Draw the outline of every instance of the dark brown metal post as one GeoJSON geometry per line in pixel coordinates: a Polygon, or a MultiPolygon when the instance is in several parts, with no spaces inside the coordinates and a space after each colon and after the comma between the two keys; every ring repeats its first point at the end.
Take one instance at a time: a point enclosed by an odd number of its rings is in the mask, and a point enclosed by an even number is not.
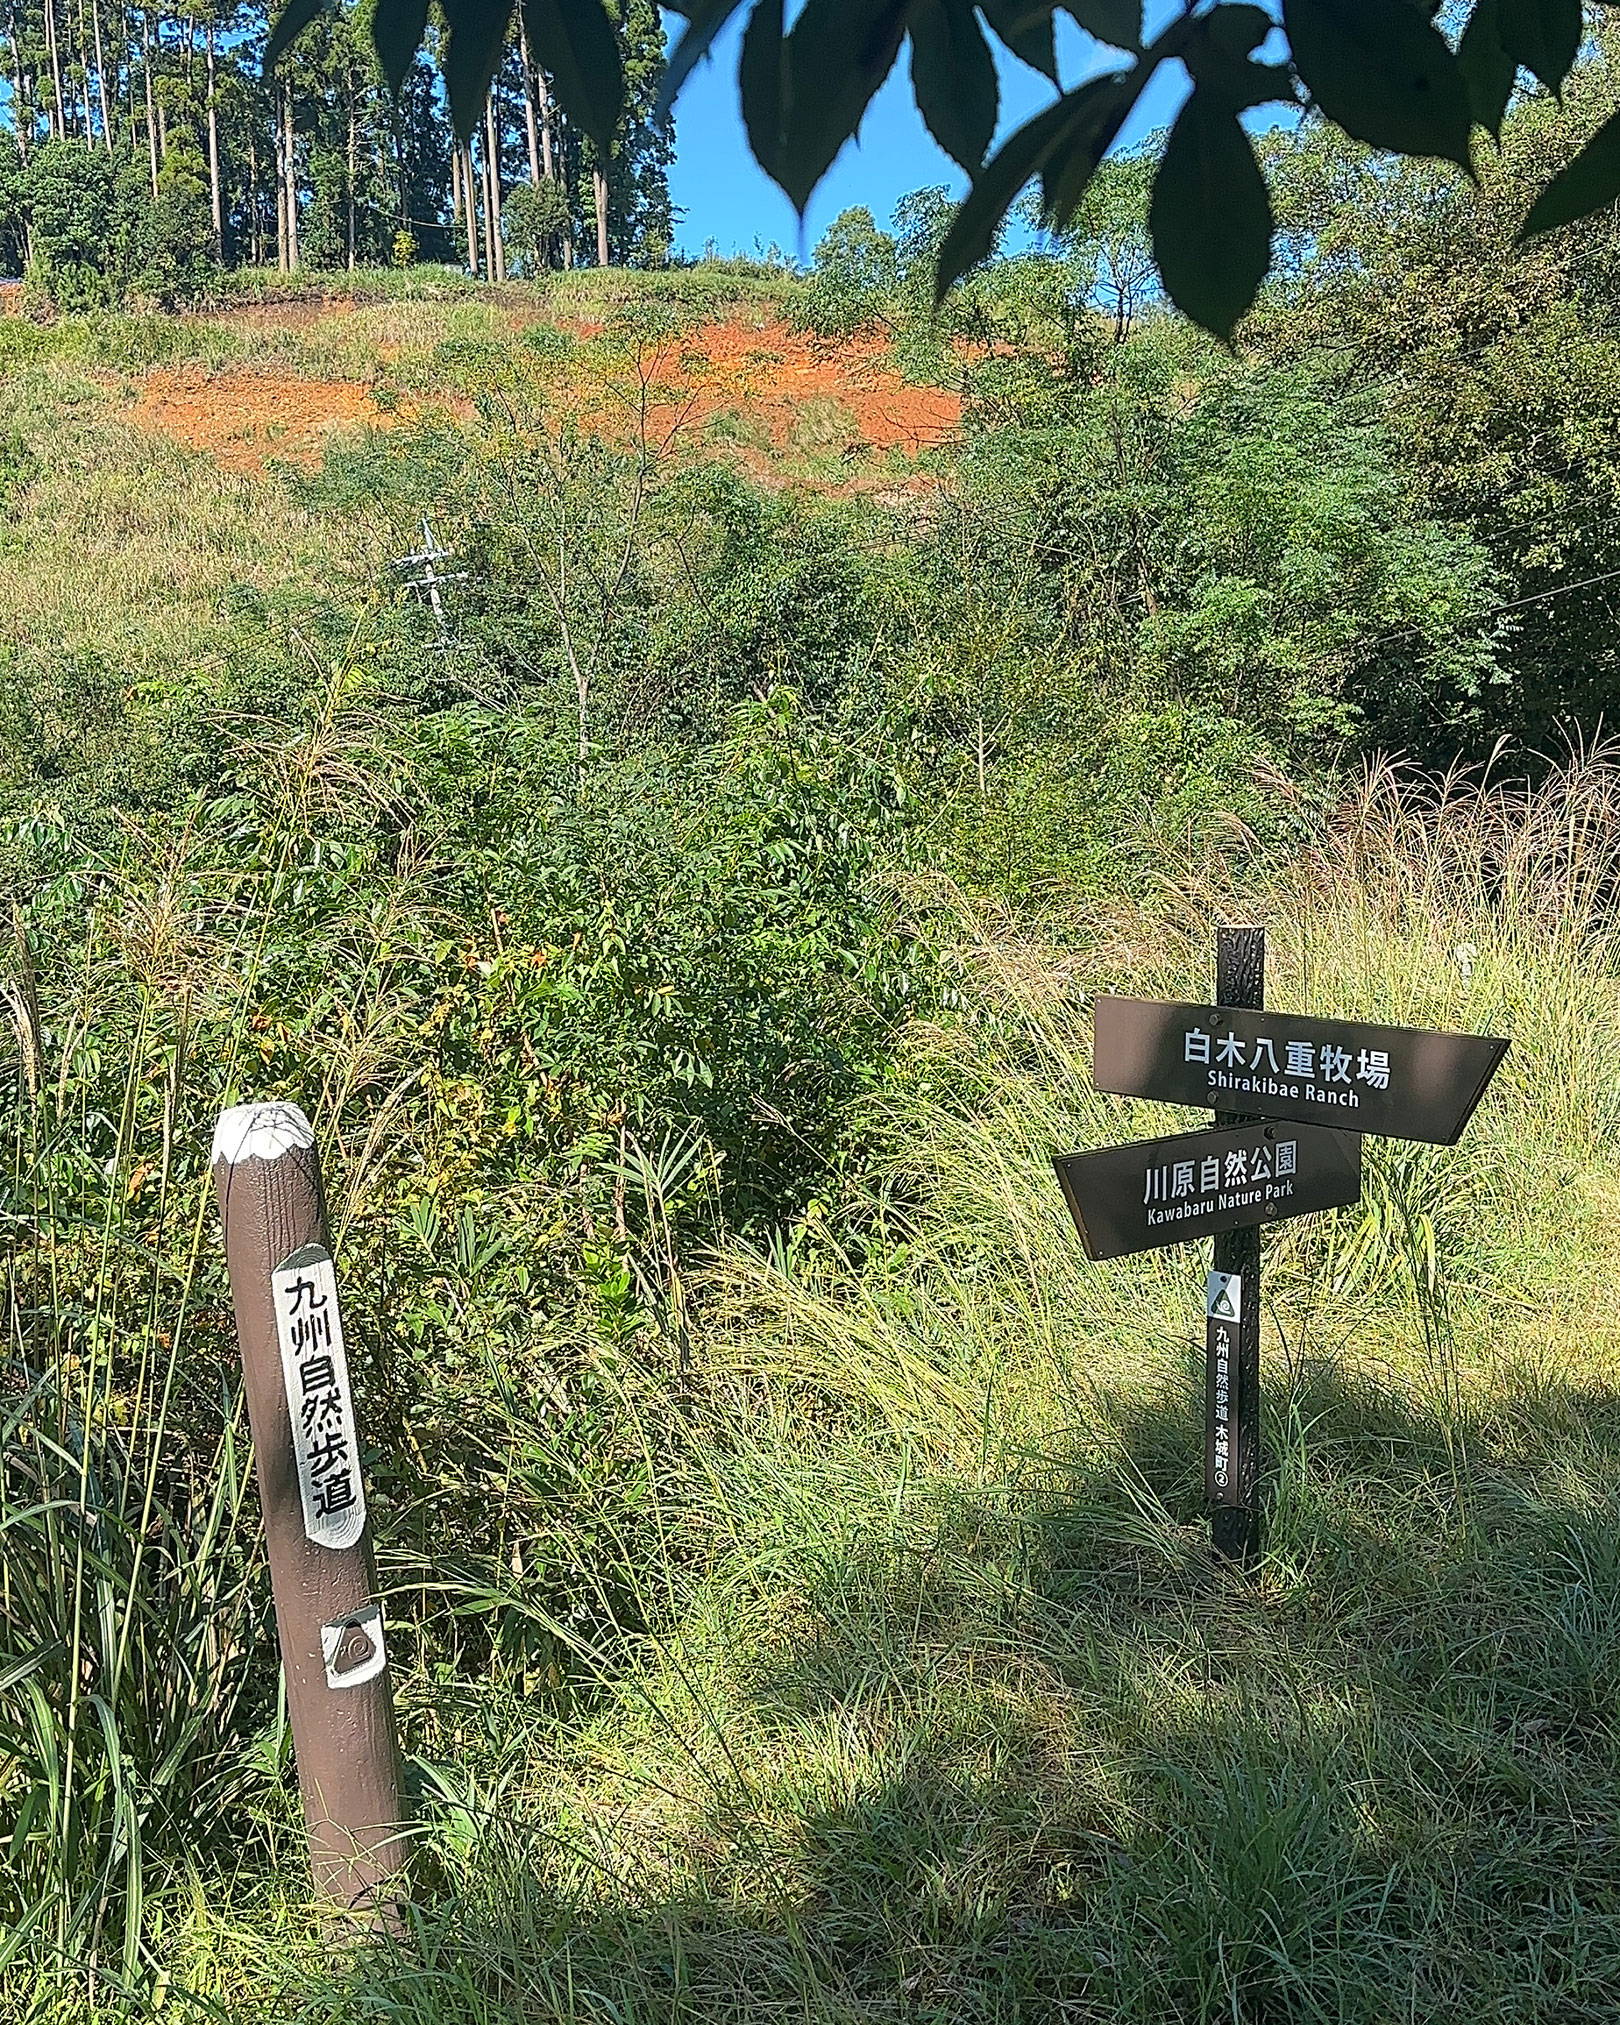
{"type": "MultiPolygon", "coordinates": [[[[1214,1312],[1215,1296],[1211,1296],[1206,1345],[1206,1494],[1211,1516],[1212,1546],[1217,1557],[1247,1561],[1257,1555],[1262,1535],[1258,1491],[1259,1464],[1261,1231],[1257,1227],[1219,1233],[1214,1240],[1214,1273],[1236,1283],[1231,1299],[1238,1316],[1231,1322],[1214,1312]]],[[[1265,936],[1264,927],[1223,927],[1216,930],[1216,1006],[1259,1008],[1264,1006],[1265,936]]],[[[1216,1114],[1217,1125],[1237,1122],[1230,1114],[1216,1114]]]]}
{"type": "Polygon", "coordinates": [[[287,1104],[257,1104],[226,1111],[216,1131],[213,1162],[253,1440],[289,1713],[317,1893],[374,1920],[388,1920],[405,1892],[402,1871],[407,1849],[392,1694],[317,1150],[304,1113],[287,1104]]]}

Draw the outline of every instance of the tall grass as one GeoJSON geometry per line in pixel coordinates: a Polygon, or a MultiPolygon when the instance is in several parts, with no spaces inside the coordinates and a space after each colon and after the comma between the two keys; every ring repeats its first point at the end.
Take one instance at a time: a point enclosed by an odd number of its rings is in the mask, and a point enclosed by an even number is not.
{"type": "MultiPolygon", "coordinates": [[[[0,1884],[0,1962],[14,1981],[27,1961],[130,1992],[150,1983],[164,1912],[153,1891],[194,1870],[250,1791],[264,1789],[263,1737],[275,1737],[274,1643],[265,1620],[262,1560],[246,1487],[251,1465],[215,1240],[207,1162],[211,1118],[263,1069],[251,1046],[256,1001],[277,958],[276,935],[309,930],[288,899],[321,856],[309,809],[332,765],[334,692],[326,717],[271,775],[260,824],[238,825],[233,851],[220,828],[131,835],[116,856],[58,868],[19,910],[1,986],[15,1044],[15,1093],[6,1131],[4,1349],[0,1354],[0,1824],[10,1856],[0,1884]],[[59,937],[77,959],[42,976],[36,958],[59,937]]],[[[377,965],[362,954],[347,972],[353,994],[320,1090],[330,1132],[378,1062],[377,1020],[367,1005],[377,965]]]]}
{"type": "MultiPolygon", "coordinates": [[[[1098,907],[1041,937],[949,892],[915,896],[958,964],[962,1015],[914,1032],[895,1087],[864,1116],[865,1178],[763,1249],[725,1248],[690,1299],[673,1252],[628,1261],[682,1327],[622,1322],[593,1340],[524,1308],[522,1261],[556,1229],[519,1199],[456,1218],[398,1186],[432,1144],[403,1085],[425,1011],[356,890],[302,916],[322,793],[387,792],[340,705],[270,774],[250,862],[223,873],[216,838],[103,869],[78,980],[9,965],[19,1092],[9,1150],[0,1697],[6,2008],[187,2004],[224,2016],[536,2019],[1599,2020],[1620,2003],[1620,1846],[1612,1832],[1620,1615],[1620,1420],[1612,1275],[1620,1050],[1613,916],[1620,773],[1598,750],[1533,787],[1374,773],[1291,862],[1179,867],[1150,905],[1098,907]],[[1100,988],[1201,996],[1216,918],[1266,920],[1273,1005],[1508,1032],[1514,1051],[1460,1150],[1369,1145],[1365,1204],[1268,1237],[1267,1552],[1252,1580],[1210,1566],[1201,1514],[1199,1250],[1098,1267],[1084,1261],[1050,1177],[1049,1153],[1151,1129],[1172,1115],[1090,1091],[1088,1002],[1100,988]],[[333,1957],[308,1921],[202,1151],[213,1106],[258,1084],[290,1088],[320,1108],[351,1274],[405,1712],[422,1813],[420,1906],[406,1947],[333,1957]],[[342,958],[357,988],[291,1040],[265,1019],[265,979],[314,990],[281,935],[342,958]]],[[[439,904],[423,858],[405,854],[401,921],[439,904]]],[[[678,1149],[627,1172],[651,1204],[678,1181],[678,1149]]]]}

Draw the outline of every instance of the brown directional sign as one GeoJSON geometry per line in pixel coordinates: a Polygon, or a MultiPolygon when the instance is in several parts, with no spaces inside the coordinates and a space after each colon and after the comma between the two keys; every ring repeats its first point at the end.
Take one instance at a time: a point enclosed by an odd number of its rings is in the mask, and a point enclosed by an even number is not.
{"type": "Polygon", "coordinates": [[[1297,1124],[1279,1125],[1262,1122],[1219,1128],[1055,1158],[1057,1176],[1089,1257],[1099,1260],[1353,1203],[1361,1195],[1360,1138],[1354,1134],[1297,1124]]]}
{"type": "Polygon", "coordinates": [[[1101,996],[1095,1002],[1094,1082],[1100,1090],[1271,1118],[1307,1121],[1344,1130],[1443,1144],[1456,1143],[1508,1048],[1505,1040],[1235,1008],[1101,996]]]}

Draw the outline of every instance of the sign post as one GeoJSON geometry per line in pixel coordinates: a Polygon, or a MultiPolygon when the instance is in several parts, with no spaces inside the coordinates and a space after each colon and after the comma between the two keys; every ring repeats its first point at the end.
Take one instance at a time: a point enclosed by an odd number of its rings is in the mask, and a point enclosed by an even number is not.
{"type": "Polygon", "coordinates": [[[400,1786],[393,1700],[334,1267],[328,1241],[318,1155],[309,1122],[294,1105],[256,1104],[225,1111],[215,1133],[213,1161],[256,1463],[287,1698],[315,1886],[320,1895],[374,1923],[390,1923],[403,1896],[407,1832],[400,1786]]]}
{"type": "Polygon", "coordinates": [[[1375,1133],[1446,1145],[1456,1144],[1507,1050],[1506,1040],[1266,1012],[1264,1000],[1265,931],[1247,926],[1217,929],[1215,1005],[1148,1001],[1104,995],[1095,1001],[1094,1081],[1097,1089],[1176,1103],[1213,1105],[1213,1125],[1207,1130],[1053,1159],[1057,1177],[1089,1257],[1101,1260],[1209,1235],[1215,1242],[1206,1293],[1205,1480],[1213,1549],[1220,1558],[1250,1561],[1261,1545],[1259,1463],[1261,1231],[1269,1223],[1359,1201],[1361,1134],[1375,1133]]]}
{"type": "MultiPolygon", "coordinates": [[[[1260,1375],[1261,1233],[1257,1226],[1230,1229],[1214,1237],[1213,1275],[1224,1280],[1226,1314],[1216,1314],[1217,1295],[1207,1297],[1205,1408],[1206,1432],[1206,1494],[1214,1553],[1221,1558],[1248,1561],[1258,1552],[1261,1528],[1258,1504],[1260,1375]]],[[[1216,933],[1216,1000],[1221,1006],[1261,1008],[1264,1002],[1265,934],[1263,927],[1220,927],[1216,933]]],[[[1355,1168],[1359,1197],[1359,1148],[1355,1168]]]]}

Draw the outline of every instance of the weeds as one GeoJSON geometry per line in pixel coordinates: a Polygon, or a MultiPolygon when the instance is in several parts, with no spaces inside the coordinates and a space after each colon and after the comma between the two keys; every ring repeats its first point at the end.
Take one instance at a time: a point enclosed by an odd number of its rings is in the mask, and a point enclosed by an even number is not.
{"type": "MultiPolygon", "coordinates": [[[[159,355],[457,390],[504,375],[528,399],[605,368],[615,337],[511,336],[535,299],[419,280],[361,289],[357,311],[16,332],[0,430],[9,521],[5,875],[23,910],[0,965],[7,1058],[0,1436],[0,2017],[525,2019],[1164,2020],[1607,2019],[1620,1999],[1613,1805],[1620,1449],[1612,1288],[1620,1067],[1613,915],[1620,800],[1613,754],[1581,751],[1539,785],[1379,770],[1330,810],[1279,777],[1248,728],[1067,689],[1043,551],[996,577],[967,503],[807,504],[698,458],[663,485],[632,570],[604,574],[589,629],[616,628],[580,696],[544,595],[498,552],[591,535],[580,501],[611,518],[617,453],[554,431],[554,491],[513,508],[509,448],[441,417],[332,453],[320,475],[248,486],[122,428],[118,376],[159,355]],[[1050,1180],[1049,1153],[1161,1127],[1168,1115],[1090,1090],[1088,1004],[1098,989],[1199,996],[1217,918],[1267,922],[1274,1005],[1511,1034],[1513,1053],[1459,1150],[1370,1146],[1362,1205],[1268,1239],[1266,1556],[1252,1583],[1210,1568],[1201,1508],[1199,1252],[1088,1266],[1050,1180]],[[335,1955],[312,1919],[204,1153],[224,1103],[276,1094],[317,1119],[333,1209],[419,1833],[418,1908],[405,1946],[335,1955]],[[386,563],[442,494],[468,576],[445,655],[393,607],[386,563]],[[942,875],[1020,861],[1015,914],[942,875]]],[[[779,275],[660,281],[667,315],[776,312],[779,275]]],[[[615,277],[573,276],[552,308],[605,323],[615,277]]]]}
{"type": "Polygon", "coordinates": [[[227,2015],[774,2017],[1600,2018],[1613,2005],[1612,1656],[1620,1647],[1620,1435],[1603,1290],[1614,1159],[1611,761],[1594,752],[1536,790],[1373,777],[1292,868],[1185,882],[1150,911],[1097,913],[1056,949],[960,907],[958,1018],[916,1033],[903,1075],[866,1109],[875,1166],[768,1241],[729,1244],[693,1284],[682,1204],[705,1170],[696,1141],[626,1139],[602,1177],[624,1283],[573,1314],[540,1291],[555,1207],[399,1189],[439,1129],[408,1075],[424,1009],[396,965],[408,928],[449,900],[424,870],[383,920],[331,828],[357,809],[417,822],[410,771],[379,774],[354,696],[336,687],[325,716],[263,771],[251,853],[226,874],[203,828],[96,875],[93,924],[74,968],[40,960],[39,935],[82,887],[41,888],[8,976],[18,1075],[9,1169],[0,1710],[8,2007],[195,2003],[227,2015]],[[1195,1254],[1094,1269],[1080,1255],[1044,1166],[1050,1147],[1114,1137],[1124,1120],[1088,1089],[1085,1004],[1096,987],[1192,990],[1219,911],[1272,924],[1272,1002],[1511,1029],[1515,1064],[1458,1157],[1371,1147],[1366,1205],[1273,1239],[1266,1409],[1271,1534],[1255,1584],[1216,1578],[1201,1548],[1195,1254]],[[302,1939],[300,1853],[202,1152],[216,1105],[280,1078],[319,1103],[343,1242],[422,1838],[419,1909],[407,1952],[332,1961],[302,1939]],[[343,969],[342,1007],[294,985],[294,949],[343,969]],[[316,1009],[306,1030],[281,1029],[294,994],[316,1009]]]}

